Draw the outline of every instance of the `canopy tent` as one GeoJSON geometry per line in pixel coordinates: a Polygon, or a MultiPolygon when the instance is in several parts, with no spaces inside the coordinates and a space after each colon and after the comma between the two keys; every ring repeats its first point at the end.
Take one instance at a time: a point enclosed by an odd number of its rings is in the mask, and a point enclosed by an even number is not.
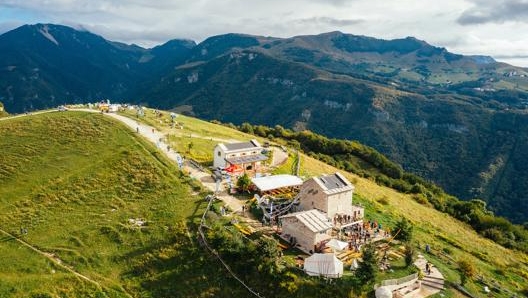
{"type": "Polygon", "coordinates": [[[348,245],[348,243],[346,242],[340,241],[336,239],[332,239],[325,245],[328,247],[334,250],[335,251],[340,251],[345,249],[348,245]]]}
{"type": "Polygon", "coordinates": [[[225,168],[225,171],[231,173],[231,174],[235,174],[243,172],[243,169],[236,165],[232,164],[229,167],[225,168]]]}
{"type": "Polygon", "coordinates": [[[319,254],[317,253],[305,259],[304,266],[304,270],[308,275],[315,276],[322,276],[330,278],[340,278],[343,274],[343,263],[333,254],[319,254]]]}
{"type": "Polygon", "coordinates": [[[251,179],[253,184],[262,192],[268,191],[281,188],[298,186],[302,185],[303,181],[298,177],[293,175],[282,174],[280,175],[276,175],[260,177],[251,179]]]}

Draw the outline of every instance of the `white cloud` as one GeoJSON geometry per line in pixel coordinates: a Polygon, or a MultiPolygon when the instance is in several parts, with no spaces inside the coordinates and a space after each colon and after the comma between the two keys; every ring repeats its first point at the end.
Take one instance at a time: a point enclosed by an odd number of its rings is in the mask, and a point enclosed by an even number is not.
{"type": "Polygon", "coordinates": [[[528,23],[528,1],[524,0],[500,0],[496,1],[482,0],[473,0],[474,6],[464,11],[457,21],[463,25],[490,23],[521,22],[528,23]]]}
{"type": "Polygon", "coordinates": [[[518,56],[528,51],[528,44],[520,41],[527,40],[528,24],[524,21],[528,13],[528,0],[446,0],[442,1],[424,0],[402,0],[396,1],[374,0],[263,0],[259,1],[231,0],[216,1],[210,0],[185,1],[181,0],[34,0],[30,1],[2,0],[0,4],[0,33],[24,23],[45,22],[81,26],[108,39],[148,46],[153,46],[174,38],[187,38],[199,41],[213,35],[233,32],[282,37],[319,33],[338,30],[343,32],[389,39],[413,36],[438,46],[443,46],[456,53],[473,54],[518,56]]]}

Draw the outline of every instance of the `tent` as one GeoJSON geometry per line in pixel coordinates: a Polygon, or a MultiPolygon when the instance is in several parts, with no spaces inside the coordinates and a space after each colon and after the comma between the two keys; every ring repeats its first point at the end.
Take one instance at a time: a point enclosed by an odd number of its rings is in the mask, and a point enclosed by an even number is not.
{"type": "Polygon", "coordinates": [[[348,245],[348,243],[346,242],[340,241],[336,239],[332,239],[325,245],[328,247],[334,250],[335,251],[340,251],[345,249],[348,245]]]}
{"type": "Polygon", "coordinates": [[[392,298],[393,296],[392,292],[390,288],[385,286],[380,286],[382,287],[377,288],[375,292],[375,297],[378,298],[392,298]]]}
{"type": "Polygon", "coordinates": [[[354,259],[351,265],[350,270],[354,270],[358,269],[359,265],[357,261],[357,259],[354,259]]]}
{"type": "Polygon", "coordinates": [[[340,278],[343,274],[343,263],[333,254],[319,254],[317,253],[305,259],[304,266],[304,270],[308,275],[315,276],[322,276],[332,278],[340,278]]]}

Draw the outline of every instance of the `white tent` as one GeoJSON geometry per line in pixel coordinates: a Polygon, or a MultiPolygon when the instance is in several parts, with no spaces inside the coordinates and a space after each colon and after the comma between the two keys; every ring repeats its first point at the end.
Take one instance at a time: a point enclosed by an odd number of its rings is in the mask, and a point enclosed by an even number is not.
{"type": "Polygon", "coordinates": [[[357,261],[357,259],[354,259],[351,265],[350,270],[354,270],[358,269],[359,265],[357,261]]]}
{"type": "Polygon", "coordinates": [[[317,254],[317,253],[305,259],[304,265],[304,269],[307,274],[313,276],[322,276],[332,278],[340,278],[343,274],[343,263],[333,254],[317,254]]]}
{"type": "Polygon", "coordinates": [[[348,245],[348,243],[346,242],[340,241],[336,239],[332,239],[325,245],[328,247],[334,250],[335,252],[336,250],[339,251],[344,250],[348,245]]]}
{"type": "Polygon", "coordinates": [[[390,288],[385,286],[380,286],[382,287],[377,288],[375,292],[375,294],[376,298],[392,298],[393,296],[392,292],[390,288]]]}

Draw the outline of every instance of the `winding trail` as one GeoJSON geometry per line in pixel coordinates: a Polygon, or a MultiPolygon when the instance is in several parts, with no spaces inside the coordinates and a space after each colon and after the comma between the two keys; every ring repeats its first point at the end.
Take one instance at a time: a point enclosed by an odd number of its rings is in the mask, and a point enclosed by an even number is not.
{"type": "Polygon", "coordinates": [[[51,261],[56,265],[64,269],[78,277],[93,284],[102,289],[103,288],[98,282],[93,280],[86,276],[76,271],[66,264],[54,254],[45,252],[39,249],[25,241],[21,239],[2,229],[0,229],[0,232],[12,239],[18,242],[28,248],[32,250],[45,257],[51,261]]]}
{"type": "MultiPolygon", "coordinates": [[[[115,119],[123,123],[131,129],[135,131],[157,146],[160,151],[173,161],[176,162],[178,153],[173,150],[167,150],[168,144],[164,141],[165,135],[164,133],[160,132],[155,128],[149,125],[137,121],[128,117],[112,113],[104,114],[115,119]]],[[[216,192],[216,184],[209,173],[203,171],[197,168],[189,162],[185,161],[183,168],[191,177],[198,180],[203,185],[212,192],[216,192]]],[[[217,194],[217,197],[223,201],[229,208],[235,212],[241,212],[245,201],[240,200],[228,194],[224,188],[221,188],[217,194]]],[[[94,112],[92,110],[83,110],[84,111],[94,112]]],[[[199,137],[194,135],[193,135],[193,137],[199,137]]],[[[206,139],[211,139],[207,137],[206,139]]]]}

